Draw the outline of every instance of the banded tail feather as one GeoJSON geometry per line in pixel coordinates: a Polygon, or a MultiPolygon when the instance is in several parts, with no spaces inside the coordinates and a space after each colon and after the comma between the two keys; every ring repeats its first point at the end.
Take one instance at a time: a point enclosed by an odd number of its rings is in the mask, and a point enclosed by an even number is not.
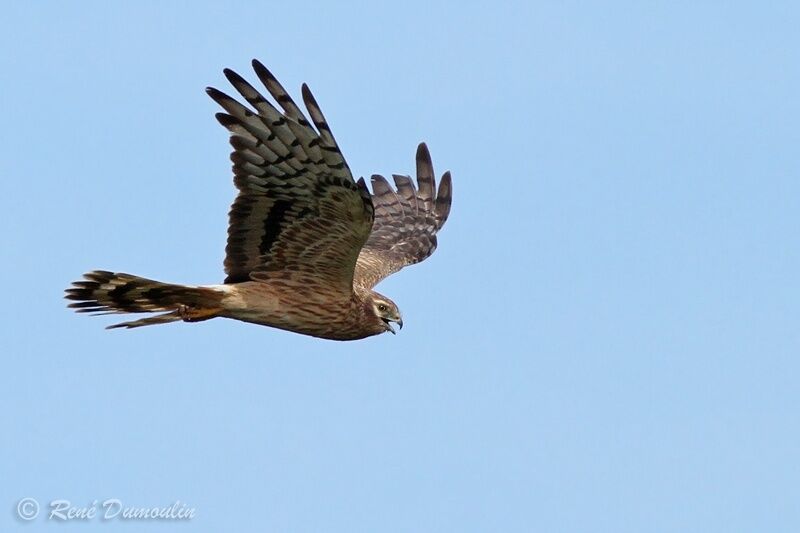
{"type": "Polygon", "coordinates": [[[71,287],[65,290],[65,298],[74,301],[67,306],[81,313],[106,314],[166,312],[165,313],[133,321],[111,325],[106,329],[121,328],[133,328],[176,321],[200,321],[218,316],[222,309],[222,293],[212,288],[187,286],[165,283],[128,274],[97,270],[86,273],[83,280],[73,282],[71,287]]]}

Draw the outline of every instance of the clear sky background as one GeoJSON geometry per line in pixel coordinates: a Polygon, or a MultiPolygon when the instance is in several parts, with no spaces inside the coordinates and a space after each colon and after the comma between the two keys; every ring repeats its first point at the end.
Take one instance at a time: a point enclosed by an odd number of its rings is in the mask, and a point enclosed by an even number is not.
{"type": "Polygon", "coordinates": [[[800,313],[798,230],[800,223],[800,10],[795,2],[550,2],[486,6],[426,1],[382,6],[347,3],[11,2],[4,6],[0,30],[2,285],[0,531],[416,532],[420,531],[795,532],[800,528],[800,313]],[[417,142],[428,141],[437,172],[454,172],[454,206],[435,255],[378,287],[402,308],[407,326],[400,334],[341,344],[225,320],[105,332],[114,317],[88,318],[66,310],[61,291],[85,271],[102,267],[185,284],[221,282],[228,207],[234,196],[226,132],[212,118],[217,108],[202,90],[209,84],[229,91],[221,70],[230,66],[255,82],[248,62],[261,58],[296,97],[303,81],[313,88],[355,175],[412,173],[417,142]],[[139,508],[185,502],[197,510],[190,522],[53,524],[45,519],[46,504],[60,497],[82,507],[112,497],[139,508]],[[44,513],[28,524],[14,517],[22,497],[39,499],[44,513]]]}

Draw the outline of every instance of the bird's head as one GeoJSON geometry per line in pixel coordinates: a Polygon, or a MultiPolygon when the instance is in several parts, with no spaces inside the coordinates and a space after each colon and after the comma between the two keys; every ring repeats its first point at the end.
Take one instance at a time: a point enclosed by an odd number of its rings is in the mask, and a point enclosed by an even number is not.
{"type": "Polygon", "coordinates": [[[401,314],[396,304],[386,297],[374,292],[373,292],[365,303],[366,311],[367,315],[373,318],[376,325],[380,328],[382,332],[388,331],[395,335],[395,330],[391,324],[393,322],[399,325],[400,330],[403,326],[403,322],[401,314]]]}

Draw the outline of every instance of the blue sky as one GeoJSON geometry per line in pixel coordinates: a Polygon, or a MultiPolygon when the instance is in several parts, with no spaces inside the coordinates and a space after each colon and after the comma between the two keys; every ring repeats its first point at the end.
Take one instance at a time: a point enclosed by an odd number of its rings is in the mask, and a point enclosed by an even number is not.
{"type": "Polygon", "coordinates": [[[797,4],[717,2],[558,2],[494,5],[406,2],[401,4],[133,3],[9,3],[0,26],[3,140],[0,151],[4,292],[0,491],[3,531],[103,530],[108,531],[291,531],[295,532],[538,531],[796,531],[800,525],[800,309],[798,231],[800,223],[800,48],[797,4]],[[455,203],[435,256],[378,286],[402,308],[406,326],[400,334],[340,344],[225,320],[118,331],[102,329],[113,320],[75,315],[65,308],[61,290],[88,269],[105,268],[183,283],[220,283],[228,208],[234,196],[226,133],[212,118],[217,106],[202,91],[209,84],[228,91],[221,69],[229,66],[254,81],[248,61],[261,58],[296,97],[303,81],[313,89],[355,174],[411,173],[417,142],[428,142],[437,172],[453,171],[455,203]],[[67,525],[46,520],[47,503],[60,498],[84,507],[108,497],[139,508],[185,502],[197,510],[191,522],[90,521],[67,525]],[[30,523],[15,518],[18,500],[36,497],[44,512],[30,523]]]}

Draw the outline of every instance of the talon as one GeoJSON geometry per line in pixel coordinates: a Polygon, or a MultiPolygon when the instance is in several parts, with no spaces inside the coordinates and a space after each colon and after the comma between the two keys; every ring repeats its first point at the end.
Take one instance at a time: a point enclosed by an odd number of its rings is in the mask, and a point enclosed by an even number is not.
{"type": "Polygon", "coordinates": [[[177,311],[182,320],[186,322],[197,322],[207,320],[218,316],[219,308],[203,308],[199,309],[186,305],[182,304],[178,307],[177,311]]]}

